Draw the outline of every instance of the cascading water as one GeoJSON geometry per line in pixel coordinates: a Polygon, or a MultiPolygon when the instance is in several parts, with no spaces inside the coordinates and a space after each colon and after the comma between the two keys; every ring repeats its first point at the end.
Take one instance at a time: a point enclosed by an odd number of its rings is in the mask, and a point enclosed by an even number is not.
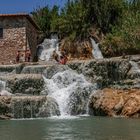
{"type": "Polygon", "coordinates": [[[1,80],[0,81],[0,91],[5,90],[6,84],[6,82],[1,80]]]}
{"type": "Polygon", "coordinates": [[[53,37],[52,35],[51,39],[45,39],[43,43],[38,46],[38,50],[37,53],[40,60],[45,61],[49,61],[50,60],[54,50],[59,54],[59,50],[58,37],[53,37]]]}
{"type": "Polygon", "coordinates": [[[132,61],[130,61],[130,63],[132,66],[132,71],[136,72],[140,72],[140,68],[138,64],[136,62],[132,61]]]}
{"type": "Polygon", "coordinates": [[[80,75],[75,72],[71,70],[64,70],[66,71],[56,73],[51,79],[48,79],[44,77],[44,82],[45,80],[46,85],[45,89],[47,90],[49,96],[50,96],[55,99],[59,106],[59,108],[61,116],[72,115],[86,114],[87,108],[88,99],[94,88],[95,90],[96,86],[94,86],[85,80],[84,76],[81,73],[80,75]]]}
{"type": "Polygon", "coordinates": [[[94,39],[92,38],[90,38],[91,40],[92,45],[93,49],[92,53],[94,58],[97,59],[103,59],[103,56],[101,51],[99,47],[99,43],[96,43],[94,39]]]}
{"type": "Polygon", "coordinates": [[[0,81],[0,96],[8,96],[13,95],[7,91],[6,88],[6,82],[1,80],[0,81]]]}

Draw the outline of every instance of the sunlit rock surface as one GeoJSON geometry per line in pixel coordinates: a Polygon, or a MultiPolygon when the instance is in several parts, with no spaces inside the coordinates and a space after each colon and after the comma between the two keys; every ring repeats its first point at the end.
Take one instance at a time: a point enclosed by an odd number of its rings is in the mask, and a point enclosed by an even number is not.
{"type": "Polygon", "coordinates": [[[90,99],[89,106],[90,109],[89,110],[90,115],[101,116],[116,116],[133,117],[140,117],[140,89],[121,90],[112,89],[102,89],[104,90],[99,90],[95,93],[93,93],[90,99]]]}

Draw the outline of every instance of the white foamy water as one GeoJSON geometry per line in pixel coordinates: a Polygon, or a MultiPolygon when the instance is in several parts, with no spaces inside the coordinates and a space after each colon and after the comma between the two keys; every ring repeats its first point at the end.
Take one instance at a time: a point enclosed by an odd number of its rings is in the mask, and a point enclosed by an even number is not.
{"type": "Polygon", "coordinates": [[[132,66],[131,70],[135,72],[140,72],[140,70],[139,66],[136,62],[132,61],[130,61],[130,63],[132,66]]]}
{"type": "Polygon", "coordinates": [[[99,47],[99,43],[96,43],[94,39],[90,38],[91,40],[92,46],[93,48],[92,53],[94,58],[97,59],[102,59],[103,57],[102,53],[99,47]]]}
{"type": "Polygon", "coordinates": [[[60,116],[54,116],[48,117],[49,119],[56,120],[68,120],[79,119],[80,117],[81,116],[76,116],[66,115],[62,115],[60,116]]]}
{"type": "MultiPolygon", "coordinates": [[[[74,96],[76,96],[80,96],[80,91],[81,93],[84,92],[82,91],[87,92],[87,96],[88,96],[90,87],[92,87],[92,84],[88,83],[85,79],[83,75],[81,73],[80,75],[75,72],[71,70],[65,70],[67,71],[59,72],[52,77],[51,79],[46,79],[44,76],[44,78],[46,85],[46,89],[50,96],[55,99],[59,106],[59,108],[61,116],[70,116],[70,112],[71,106],[72,105],[76,103],[73,101],[77,101],[77,97],[75,98],[74,100],[74,96]],[[73,95],[75,95],[72,97],[72,102],[70,103],[71,98],[69,98],[73,95]],[[79,95],[77,94],[79,93],[79,95]],[[80,90],[79,89],[80,87],[80,90]],[[88,91],[85,91],[86,90],[88,91]],[[77,92],[78,90],[78,93],[77,92]]],[[[83,100],[82,98],[81,100],[83,100]]],[[[78,97],[79,98],[81,97],[78,97]]]]}
{"type": "Polygon", "coordinates": [[[6,90],[6,83],[7,82],[0,80],[0,96],[11,96],[12,94],[6,90]]]}
{"type": "Polygon", "coordinates": [[[0,81],[0,91],[5,90],[6,84],[6,82],[1,80],[0,81]]]}
{"type": "Polygon", "coordinates": [[[12,94],[6,90],[2,90],[0,93],[1,96],[11,96],[12,94]]]}
{"type": "Polygon", "coordinates": [[[57,50],[55,51],[59,54],[60,53],[59,50],[58,39],[45,39],[43,43],[39,45],[38,54],[39,59],[43,61],[49,61],[50,60],[54,50],[57,50]]]}

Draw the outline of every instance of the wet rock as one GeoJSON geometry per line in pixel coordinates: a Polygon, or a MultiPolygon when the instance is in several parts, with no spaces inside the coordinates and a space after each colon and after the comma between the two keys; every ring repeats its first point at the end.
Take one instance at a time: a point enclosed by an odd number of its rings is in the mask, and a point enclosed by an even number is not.
{"type": "Polygon", "coordinates": [[[69,67],[65,65],[61,65],[57,64],[58,65],[49,66],[44,72],[44,76],[49,79],[51,79],[52,76],[59,72],[62,72],[66,70],[71,69],[69,67]]]}
{"type": "Polygon", "coordinates": [[[24,64],[15,64],[13,65],[0,65],[0,76],[4,75],[5,74],[19,74],[23,68],[24,66],[24,64]]]}
{"type": "Polygon", "coordinates": [[[17,118],[15,119],[24,118],[31,118],[44,117],[48,117],[52,115],[59,115],[60,113],[58,109],[58,106],[54,99],[51,98],[46,96],[9,96],[0,96],[0,119],[4,119],[17,118]]]}
{"type": "Polygon", "coordinates": [[[140,117],[140,89],[121,90],[109,89],[103,89],[105,90],[100,90],[93,94],[91,97],[89,104],[89,112],[91,115],[100,116],[116,116],[133,117],[140,117]]]}
{"type": "Polygon", "coordinates": [[[0,96],[0,119],[7,119],[8,114],[11,112],[10,104],[11,98],[12,97],[6,96],[0,96]]]}
{"type": "Polygon", "coordinates": [[[59,108],[57,103],[56,100],[50,97],[48,97],[48,99],[43,106],[39,109],[39,113],[36,115],[39,117],[46,117],[55,116],[59,116],[60,114],[59,108]]]}
{"type": "Polygon", "coordinates": [[[95,88],[94,86],[89,84],[90,85],[84,86],[84,84],[81,88],[81,86],[78,87],[77,85],[77,89],[74,90],[71,94],[69,98],[68,109],[69,107],[68,111],[69,110],[68,114],[75,115],[86,114],[87,112],[88,107],[88,103],[90,95],[95,88]]]}
{"type": "Polygon", "coordinates": [[[9,92],[13,94],[18,93],[28,94],[35,95],[39,95],[41,91],[42,91],[44,87],[43,88],[44,84],[44,81],[42,77],[42,75],[38,74],[14,74],[16,75],[5,76],[1,77],[2,79],[6,81],[6,88],[9,92]]]}
{"type": "Polygon", "coordinates": [[[26,74],[43,74],[43,73],[47,66],[45,65],[31,65],[29,66],[25,66],[22,71],[21,73],[26,74]]]}
{"type": "Polygon", "coordinates": [[[125,59],[116,58],[112,58],[110,59],[92,60],[88,61],[74,62],[68,64],[68,66],[72,69],[76,70],[79,73],[81,73],[89,80],[93,83],[97,82],[99,87],[105,87],[109,85],[113,82],[119,81],[125,79],[131,67],[131,63],[130,65],[129,60],[125,59]]]}
{"type": "Polygon", "coordinates": [[[8,115],[4,116],[6,115],[0,115],[0,120],[7,120],[11,119],[11,116],[6,116],[8,115]]]}

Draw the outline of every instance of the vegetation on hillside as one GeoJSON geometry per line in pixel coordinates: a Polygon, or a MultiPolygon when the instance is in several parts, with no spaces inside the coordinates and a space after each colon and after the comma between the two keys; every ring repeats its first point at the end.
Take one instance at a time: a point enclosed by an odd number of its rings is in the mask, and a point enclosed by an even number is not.
{"type": "Polygon", "coordinates": [[[85,51],[88,55],[85,57],[91,57],[91,49],[90,36],[100,42],[103,53],[106,57],[123,55],[123,53],[128,54],[133,54],[140,53],[140,0],[99,0],[68,0],[64,7],[61,10],[57,5],[50,9],[48,6],[41,8],[41,7],[32,12],[33,17],[45,35],[45,36],[49,36],[51,32],[57,32],[61,40],[61,48],[65,49],[74,57],[79,56],[76,54],[83,54],[85,51]]]}

